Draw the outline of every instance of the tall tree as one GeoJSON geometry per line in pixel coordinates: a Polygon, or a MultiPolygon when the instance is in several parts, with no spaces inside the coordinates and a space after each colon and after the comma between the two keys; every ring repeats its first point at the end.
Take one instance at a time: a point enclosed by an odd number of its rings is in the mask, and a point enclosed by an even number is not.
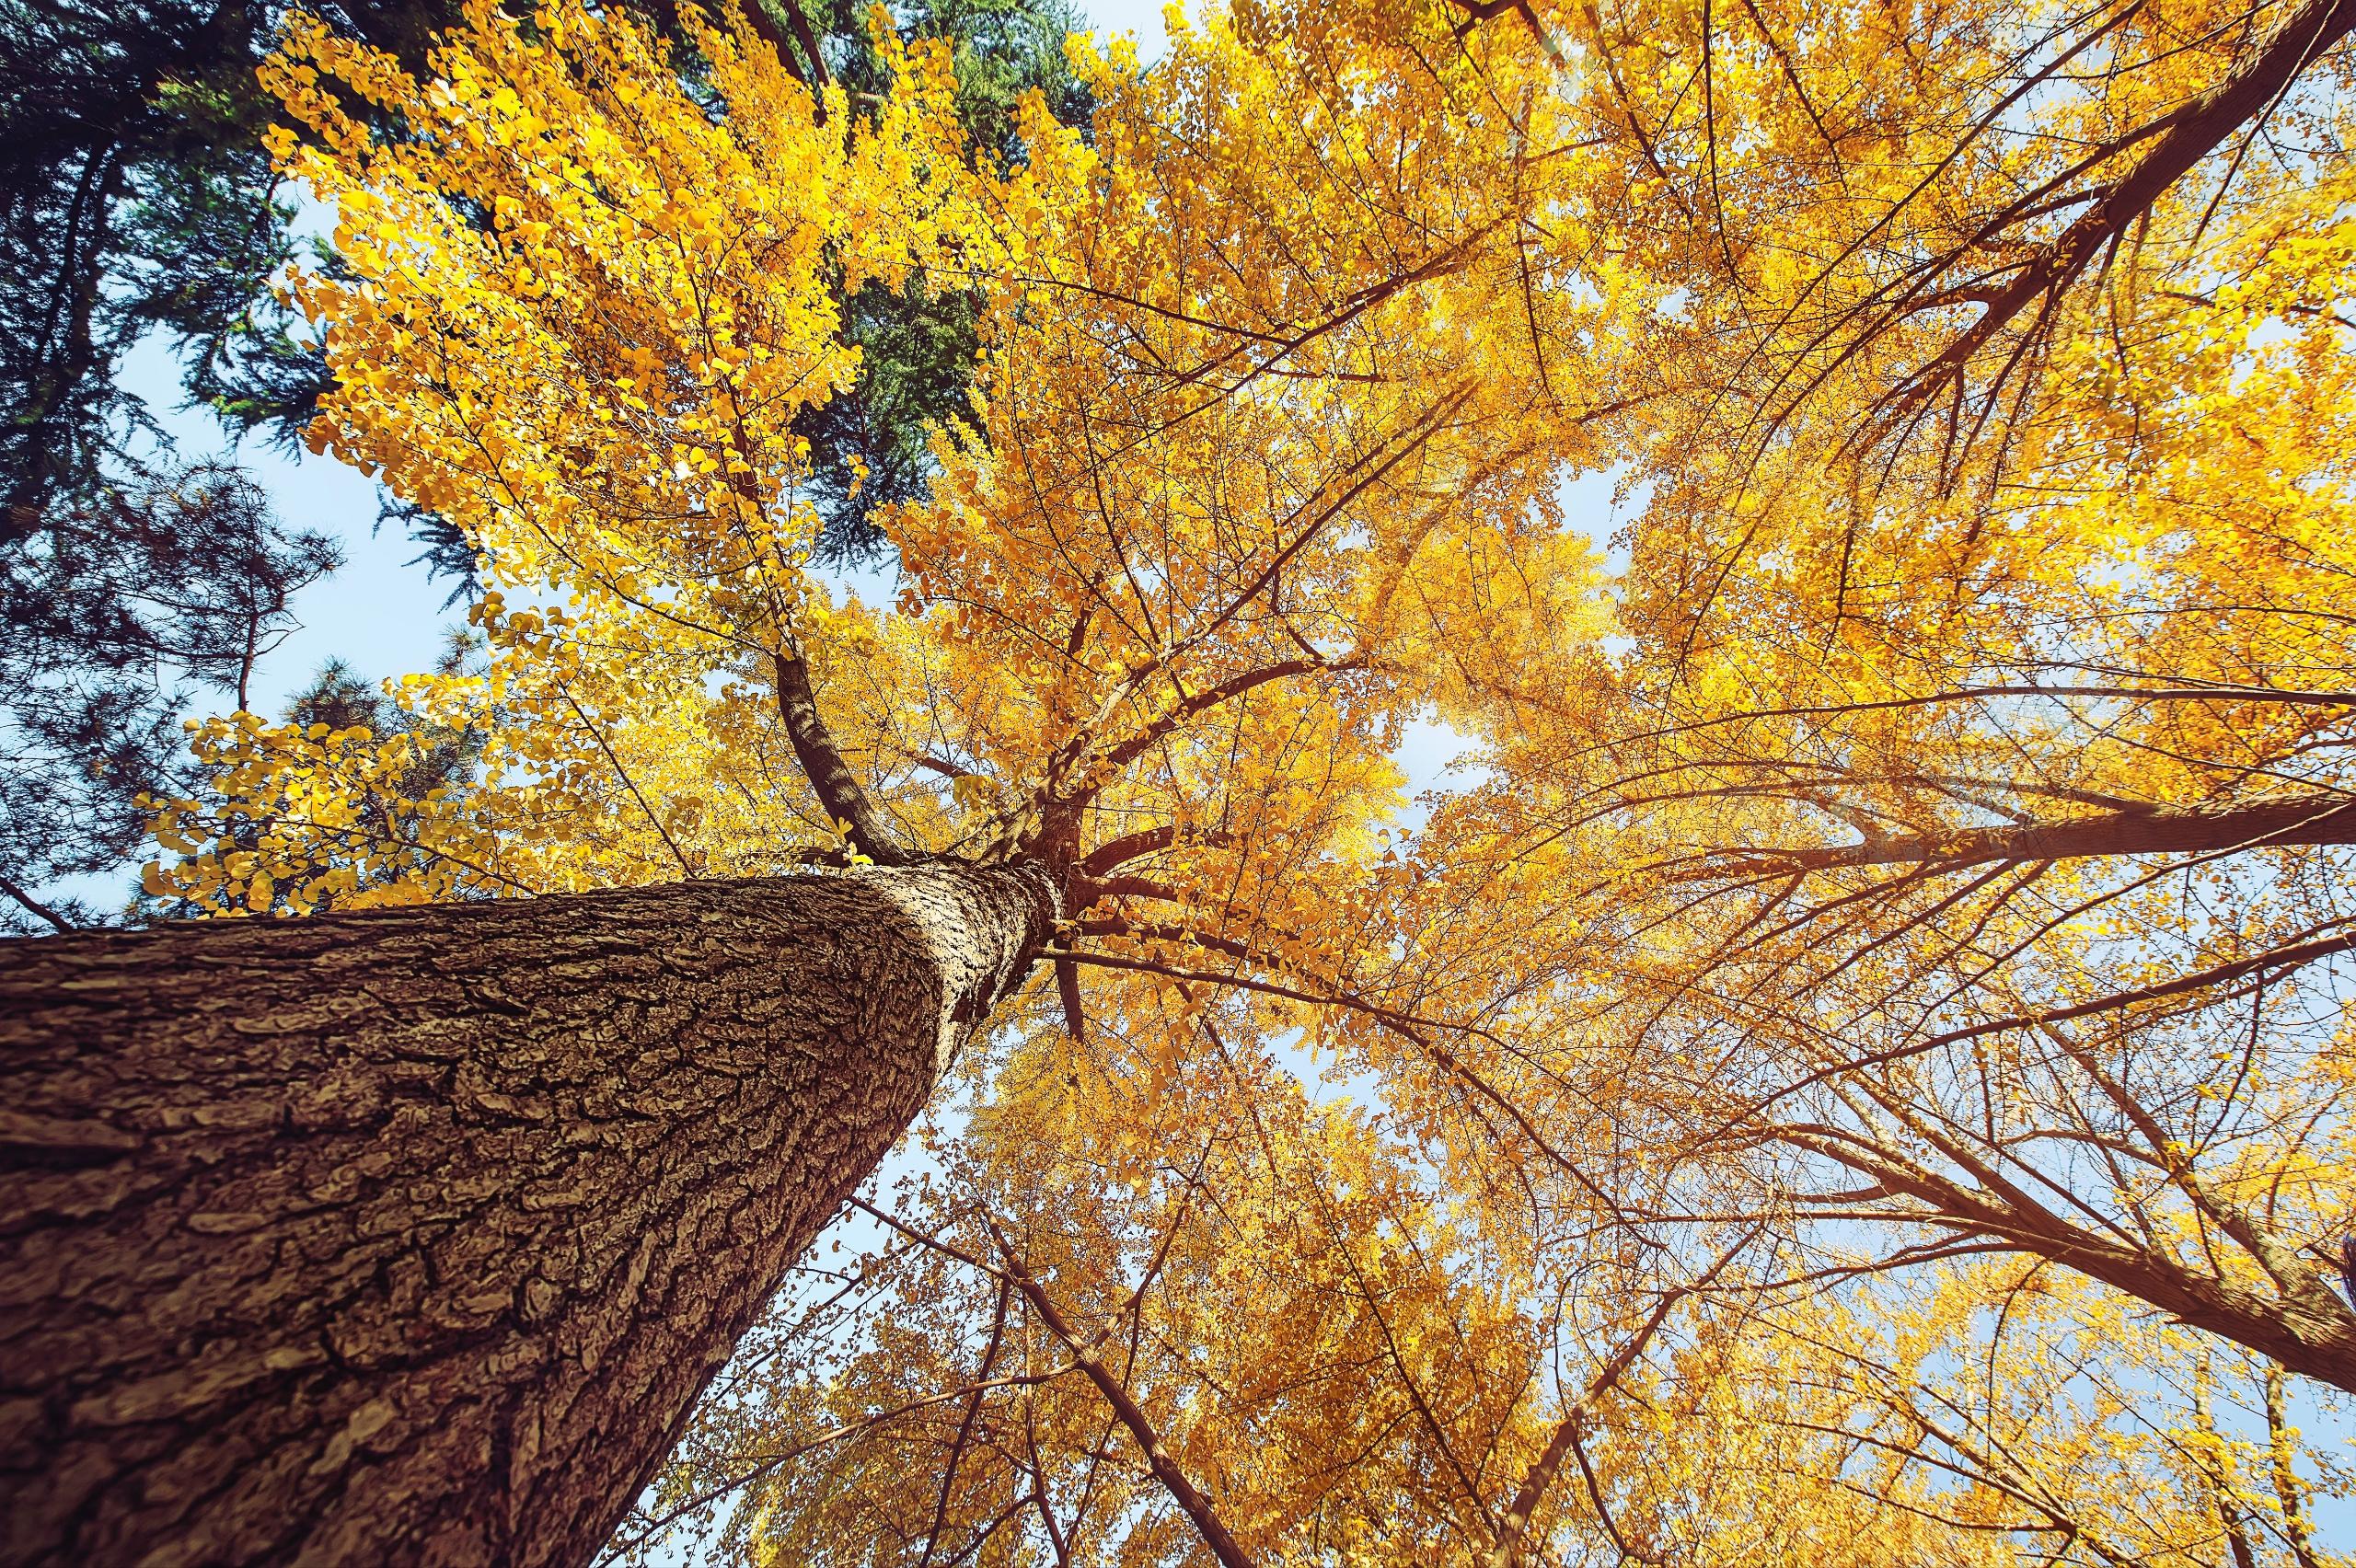
{"type": "MultiPolygon", "coordinates": [[[[2345,1482],[2298,1438],[2290,1401],[2347,1389],[2349,1310],[2328,1290],[2350,1140],[2331,961],[2344,947],[2343,147],[2339,9],[2145,4],[2107,9],[1250,6],[1207,18],[1149,75],[1082,56],[1093,137],[1021,110],[1022,171],[965,156],[946,55],[879,42],[888,95],[708,29],[692,92],[629,25],[552,7],[523,32],[484,10],[431,83],[310,31],[275,75],[315,142],[281,147],[341,212],[342,271],[295,284],[341,371],[315,435],[445,517],[491,565],[487,664],[399,686],[411,728],[217,720],[196,737],[210,782],[166,804],[151,889],[222,913],[329,914],[221,935],[225,1028],[268,1029],[271,951],[414,937],[415,1019],[328,986],[300,1050],[431,1067],[528,1033],[506,981],[466,966],[467,923],[601,956],[544,965],[553,1039],[648,1031],[634,986],[698,999],[703,899],[818,910],[910,884],[965,890],[946,945],[987,954],[958,1066],[971,1118],[928,1178],[872,1210],[883,1240],[774,1318],[618,1551],[741,1495],[726,1540],[755,1557],[1205,1561],[2323,1562],[2314,1499],[2345,1482]],[[828,595],[802,571],[826,537],[807,418],[860,375],[842,300],[915,282],[970,284],[986,370],[926,500],[878,512],[908,571],[888,611],[828,595]],[[1435,710],[1472,738],[1480,772],[1400,845],[1393,744],[1435,710]],[[1615,561],[1564,525],[1557,479],[1624,460],[1634,514],[1615,561]],[[481,777],[416,791],[420,757],[465,732],[481,777]],[[1334,1070],[1364,1110],[1311,1104],[1299,1063],[1334,1070]]],[[[574,1221],[643,1249],[560,1309],[630,1322],[648,1278],[714,1281],[653,1344],[703,1367],[941,1070],[944,996],[884,912],[848,926],[918,978],[818,969],[814,939],[778,956],[780,994],[916,1018],[918,1091],[860,1106],[812,1172],[768,1163],[748,1274],[642,1217],[634,1194],[722,1159],[668,1056],[583,1086],[654,1124],[564,1209],[505,1178],[592,1123],[450,1065],[419,1098],[439,1196],[496,1194],[443,1254],[422,1227],[431,1309],[388,1270],[302,1320],[388,1314],[520,1434],[561,1429],[571,1367],[507,1383],[468,1334],[537,1355],[516,1238],[568,1256],[574,1221]],[[475,1141],[477,1116],[541,1130],[475,1141]]],[[[171,1158],[183,1108],[142,1087],[108,1101],[54,1065],[24,1147],[80,1171],[20,1255],[125,1262],[92,1233],[234,1215],[222,1247],[299,1256],[298,1216],[264,1200],[291,1136],[232,1160],[259,1195],[215,1211],[103,1196],[171,1158]]],[[[332,1533],[398,1494],[405,1519],[522,1518],[505,1550],[562,1555],[618,1516],[704,1375],[618,1378],[661,1411],[531,1516],[407,1486],[404,1411],[447,1408],[393,1366],[343,1447],[309,1426],[269,1452],[352,1480],[307,1525],[332,1533]]],[[[60,1345],[32,1396],[60,1452],[138,1452],[96,1432],[132,1366],[202,1362],[163,1289],[133,1336],[60,1345]]],[[[188,1396],[241,1432],[351,1378],[335,1361],[188,1396]]],[[[157,1471],[101,1482],[61,1528],[97,1539],[189,1481],[157,1471]]],[[[157,1274],[240,1269],[181,1241],[157,1274]]],[[[202,1528],[261,1529],[230,1503],[202,1528]]]]}
{"type": "Polygon", "coordinates": [[[7,1382],[17,1416],[0,1463],[10,1562],[142,1560],[581,1562],[665,1449],[689,1401],[836,1203],[922,1103],[956,1038],[1019,979],[1049,928],[1051,890],[1016,876],[941,869],[776,882],[709,881],[631,893],[380,913],[287,926],[235,923],[49,939],[12,956],[6,974],[7,1382]]]}
{"type": "Polygon", "coordinates": [[[681,16],[704,72],[684,84],[659,41],[628,17],[551,5],[523,25],[479,6],[420,81],[387,53],[298,24],[270,76],[309,136],[273,135],[275,152],[338,213],[338,269],[294,279],[335,375],[312,436],[463,529],[497,584],[477,607],[490,665],[404,683],[411,732],[224,718],[196,737],[211,786],[165,804],[148,891],[231,913],[335,911],[316,923],[70,940],[29,955],[12,1021],[26,1162],[76,1166],[10,1237],[9,1277],[31,1282],[6,1330],[29,1424],[11,1481],[58,1503],[14,1509],[34,1559],[190,1542],[267,1557],[387,1541],[410,1553],[575,1561],[609,1528],[781,1269],[924,1101],[946,1048],[1050,956],[1070,1029],[1123,995],[1080,978],[1193,940],[1277,975],[1357,935],[1349,890],[1394,790],[1387,747],[1429,691],[1426,650],[1472,616],[1453,551],[1546,553],[1549,455],[1503,376],[1467,374],[1461,329],[1513,284],[1490,242],[1536,194],[1518,136],[1449,119],[1447,81],[1280,114],[1319,63],[1218,34],[1172,74],[1090,61],[1095,145],[1025,100],[1020,170],[964,156],[952,52],[879,37],[889,91],[863,99],[753,36],[681,16]],[[925,277],[981,290],[989,347],[981,442],[941,441],[936,497],[889,515],[911,584],[897,614],[833,601],[804,571],[825,527],[803,416],[858,380],[841,301],[925,277]],[[342,1255],[382,1225],[394,1252],[282,1277],[299,1301],[244,1283],[263,1253],[293,1257],[339,1181],[362,1184],[318,1241],[342,1255]],[[478,738],[479,778],[409,795],[422,751],[454,731],[478,738]],[[311,1159],[306,1093],[352,1078],[311,1159]],[[520,1260],[579,1253],[582,1270],[535,1291],[520,1260]],[[233,1151],[207,1130],[230,1083],[243,1094],[233,1151]],[[1372,191],[1397,218],[1374,248],[1357,216],[1372,191]],[[71,1257],[103,1259],[83,1319],[71,1257]],[[689,1193],[690,1216],[649,1211],[649,1193],[689,1193]],[[225,1187],[180,1173],[216,1156],[225,1187]]]}

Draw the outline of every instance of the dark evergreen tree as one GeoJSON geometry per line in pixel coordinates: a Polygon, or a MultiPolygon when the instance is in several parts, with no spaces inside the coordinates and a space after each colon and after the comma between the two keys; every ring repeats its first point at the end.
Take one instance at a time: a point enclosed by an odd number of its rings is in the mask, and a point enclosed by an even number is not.
{"type": "MultiPolygon", "coordinates": [[[[262,648],[285,630],[289,595],[333,563],[325,540],[279,529],[252,485],[217,463],[189,470],[143,455],[167,444],[119,373],[133,343],[159,332],[178,350],[189,402],[211,409],[231,432],[292,444],[330,382],[324,360],[299,337],[268,285],[302,243],[298,208],[279,192],[260,137],[275,114],[255,77],[286,0],[144,0],[103,8],[86,0],[0,0],[0,928],[86,924],[105,913],[47,892],[47,883],[121,865],[142,840],[141,792],[163,792],[182,767],[179,720],[199,688],[243,698],[252,659],[225,663],[217,640],[225,616],[262,648]]],[[[900,294],[871,288],[847,301],[845,330],[866,355],[857,387],[808,421],[828,556],[840,561],[878,556],[874,508],[918,496],[930,475],[929,428],[961,421],[977,340],[972,300],[953,279],[930,279],[900,294]]],[[[1019,159],[1012,105],[1033,86],[1067,120],[1083,121],[1089,108],[1060,52],[1075,16],[1064,0],[928,0],[900,13],[906,34],[955,39],[960,85],[976,157],[1019,159]]],[[[882,86],[860,0],[757,0],[753,23],[808,80],[839,80],[855,97],[882,86]]],[[[336,26],[423,68],[433,34],[456,13],[452,0],[331,0],[310,6],[336,26]]],[[[382,515],[418,540],[421,564],[470,595],[476,562],[466,540],[433,513],[388,502],[382,515]]],[[[675,0],[640,0],[660,26],[676,22],[675,0]]]]}
{"type": "Polygon", "coordinates": [[[77,487],[42,508],[36,529],[0,552],[0,931],[86,926],[103,917],[85,900],[48,893],[49,883],[118,869],[145,840],[144,794],[181,793],[188,766],[179,718],[198,687],[245,702],[255,663],[293,626],[288,605],[294,592],[338,564],[335,546],[317,534],[289,534],[275,522],[259,488],[237,468],[216,464],[162,470],[128,482],[77,487]]]}
{"type": "MultiPolygon", "coordinates": [[[[257,485],[230,464],[180,465],[120,374],[124,353],[147,332],[164,332],[181,353],[191,392],[248,424],[304,419],[321,381],[273,317],[267,280],[292,254],[295,209],[279,198],[260,137],[271,116],[253,72],[276,22],[266,6],[160,0],[103,7],[71,0],[0,0],[0,71],[12,89],[0,102],[0,925],[15,929],[87,924],[108,912],[53,890],[59,881],[118,869],[144,840],[143,793],[173,790],[186,765],[179,720],[200,689],[244,703],[255,659],[291,627],[290,597],[337,562],[324,536],[281,528],[257,485]]],[[[341,7],[336,21],[389,46],[417,52],[440,12],[413,4],[341,7]]]]}

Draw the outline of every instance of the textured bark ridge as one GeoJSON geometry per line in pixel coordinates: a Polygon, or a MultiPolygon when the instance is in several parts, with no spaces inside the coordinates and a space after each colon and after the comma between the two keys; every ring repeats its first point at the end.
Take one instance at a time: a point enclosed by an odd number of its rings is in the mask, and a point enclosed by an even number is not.
{"type": "Polygon", "coordinates": [[[275,921],[226,922],[0,943],[0,1560],[9,1563],[582,1563],[597,1550],[672,1443],[693,1401],[813,1235],[925,1102],[947,1049],[1020,980],[1057,913],[1051,884],[1034,869],[924,867],[275,921]]]}

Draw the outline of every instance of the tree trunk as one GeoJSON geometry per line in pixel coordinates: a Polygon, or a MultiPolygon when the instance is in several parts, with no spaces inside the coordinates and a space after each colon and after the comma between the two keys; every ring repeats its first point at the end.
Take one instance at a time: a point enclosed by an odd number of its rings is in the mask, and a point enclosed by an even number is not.
{"type": "Polygon", "coordinates": [[[0,1559],[11,1564],[325,1563],[580,1564],[600,1547],[669,1448],[696,1398],[802,1251],[924,1103],[953,1043],[1019,983],[1056,917],[1056,894],[1037,868],[926,867],[386,911],[295,921],[229,921],[0,942],[0,1559]]]}

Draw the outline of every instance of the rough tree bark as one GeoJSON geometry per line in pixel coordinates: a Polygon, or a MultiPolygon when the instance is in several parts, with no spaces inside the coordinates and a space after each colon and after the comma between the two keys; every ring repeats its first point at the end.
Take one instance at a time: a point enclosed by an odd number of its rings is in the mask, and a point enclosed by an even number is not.
{"type": "Polygon", "coordinates": [[[694,1400],[814,1233],[922,1106],[953,1043],[1020,982],[1057,917],[1057,894],[1038,869],[933,866],[273,921],[221,922],[0,943],[0,1556],[12,1564],[340,1562],[560,1565],[587,1561],[664,1455],[694,1400]]]}

